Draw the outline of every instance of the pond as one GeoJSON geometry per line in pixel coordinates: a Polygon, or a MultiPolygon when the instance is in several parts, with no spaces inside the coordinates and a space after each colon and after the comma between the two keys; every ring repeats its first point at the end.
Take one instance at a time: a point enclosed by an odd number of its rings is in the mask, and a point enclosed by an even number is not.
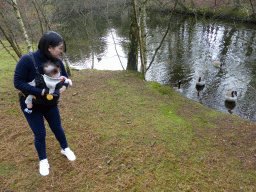
{"type": "MultiPolygon", "coordinates": [[[[156,81],[163,85],[170,86],[177,86],[178,80],[181,80],[182,95],[211,108],[226,113],[232,113],[256,123],[256,98],[255,94],[256,82],[256,54],[255,50],[256,46],[256,25],[240,22],[217,20],[202,18],[191,17],[183,15],[174,15],[172,21],[171,30],[158,52],[153,64],[146,74],[146,81],[156,81]],[[226,102],[225,95],[229,90],[233,90],[237,92],[237,100],[234,104],[226,102]],[[199,77],[204,77],[205,81],[205,85],[199,93],[196,87],[196,82],[199,77]],[[224,64],[219,68],[214,65],[214,61],[219,61],[224,64]]],[[[103,70],[121,70],[126,69],[129,38],[129,29],[130,23],[127,13],[110,14],[100,13],[96,13],[88,17],[82,15],[78,17],[70,19],[66,19],[60,26],[59,31],[65,38],[67,42],[69,61],[72,66],[79,69],[92,68],[103,70]]],[[[147,12],[147,62],[149,65],[155,50],[159,45],[168,25],[169,15],[166,15],[147,12]]]]}

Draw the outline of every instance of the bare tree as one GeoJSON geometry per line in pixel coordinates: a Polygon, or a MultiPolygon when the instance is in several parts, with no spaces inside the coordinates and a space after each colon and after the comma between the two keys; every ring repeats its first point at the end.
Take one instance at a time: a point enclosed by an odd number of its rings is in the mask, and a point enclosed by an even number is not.
{"type": "MultiPolygon", "coordinates": [[[[0,15],[2,19],[3,23],[0,24],[0,30],[13,49],[19,58],[20,57],[22,56],[22,54],[18,44],[17,43],[15,39],[15,36],[4,14],[0,11],[0,15]]],[[[9,49],[5,46],[4,47],[8,53],[10,53],[9,49]]],[[[3,46],[3,42],[1,40],[1,42],[3,46]]],[[[12,55],[11,55],[12,57],[14,56],[12,55]]]]}
{"type": "Polygon", "coordinates": [[[8,54],[12,56],[17,63],[17,59],[13,56],[9,50],[0,39],[0,42],[5,50],[9,53],[8,54]]]}
{"type": "Polygon", "coordinates": [[[146,69],[146,71],[148,71],[152,64],[158,51],[161,47],[166,37],[169,32],[172,19],[172,17],[173,11],[174,11],[177,4],[179,0],[175,0],[175,4],[172,10],[171,14],[167,28],[167,29],[159,45],[156,49],[151,61],[149,65],[146,69]]]}
{"type": "Polygon", "coordinates": [[[135,0],[132,0],[133,5],[130,16],[131,20],[130,31],[130,41],[128,57],[127,66],[127,70],[131,70],[136,71],[138,70],[138,65],[137,67],[138,61],[138,49],[139,35],[139,31],[137,17],[136,4],[135,0]]]}
{"type": "Polygon", "coordinates": [[[34,51],[32,50],[32,46],[31,46],[29,38],[27,34],[27,32],[22,19],[19,11],[18,5],[16,0],[10,0],[12,6],[15,13],[16,17],[18,21],[22,32],[27,45],[27,48],[29,52],[30,52],[34,51]]]}
{"type": "Polygon", "coordinates": [[[140,34],[141,38],[141,46],[142,52],[141,50],[142,58],[143,58],[141,62],[143,62],[141,66],[141,72],[144,74],[146,70],[147,60],[147,54],[146,43],[147,45],[146,38],[146,16],[147,18],[146,11],[146,7],[148,0],[142,0],[141,9],[141,13],[140,26],[141,36],[140,34]]]}
{"type": "MultiPolygon", "coordinates": [[[[23,7],[19,8],[18,4],[16,0],[8,0],[6,1],[0,0],[0,18],[2,18],[0,21],[0,31],[9,43],[11,48],[13,49],[19,58],[23,55],[16,40],[17,39],[15,38],[20,37],[19,31],[23,32],[21,33],[26,43],[28,52],[33,52],[32,47],[30,41],[30,40],[27,29],[31,24],[33,21],[32,25],[34,25],[39,24],[41,29],[40,32],[38,31],[33,31],[30,33],[30,37],[37,36],[38,32],[43,34],[46,30],[51,30],[50,20],[46,17],[45,6],[47,0],[32,0],[32,4],[35,5],[28,11],[33,11],[33,7],[34,7],[37,15],[37,18],[39,22],[36,22],[36,20],[31,20],[25,17],[25,21],[22,17],[21,14],[20,10],[23,10],[28,8],[29,7],[23,5],[23,7]],[[16,24],[17,23],[19,24],[17,26],[22,30],[12,30],[15,29],[16,24]],[[15,19],[16,23],[12,23],[12,25],[8,24],[13,21],[14,21],[15,19]],[[11,9],[7,12],[4,8],[8,8],[11,9]],[[14,13],[16,18],[17,19],[13,18],[12,13],[14,13]],[[13,31],[17,32],[14,35],[13,31]],[[8,14],[2,12],[6,11],[8,14]],[[27,22],[25,26],[24,21],[27,22]],[[8,20],[5,18],[8,17],[8,20]]],[[[66,56],[67,55],[63,54],[63,58],[68,73],[71,77],[71,74],[66,56]]],[[[4,45],[4,44],[1,40],[1,43],[8,53],[14,58],[14,57],[11,53],[8,47],[4,45]]],[[[29,6],[29,1],[25,1],[27,6],[28,4],[29,6]]],[[[25,14],[23,16],[27,14],[25,12],[25,14]]]]}
{"type": "Polygon", "coordinates": [[[46,9],[44,5],[45,3],[46,5],[47,0],[43,0],[45,1],[40,4],[42,5],[39,5],[39,8],[44,19],[45,21],[46,27],[49,31],[51,28],[51,23],[47,17],[46,14],[46,9]]]}
{"type": "Polygon", "coordinates": [[[135,54],[137,50],[138,45],[136,45],[136,41],[138,43],[139,41],[140,51],[142,72],[144,79],[147,71],[148,71],[152,64],[155,58],[158,51],[161,47],[168,33],[169,33],[173,11],[175,10],[177,3],[178,5],[179,0],[175,0],[175,1],[171,14],[167,28],[167,29],[158,47],[157,47],[150,63],[149,66],[144,68],[144,57],[143,59],[144,54],[142,53],[143,47],[142,41],[141,40],[140,27],[138,23],[137,12],[136,8],[136,4],[135,0],[133,0],[133,6],[134,14],[132,14],[135,18],[131,21],[136,22],[133,24],[132,22],[131,31],[132,29],[132,34],[134,39],[132,39],[130,48],[134,50],[130,50],[129,54],[133,53],[132,54],[134,55],[128,55],[128,62],[127,69],[133,70],[138,69],[134,68],[137,66],[137,59],[135,54]],[[133,58],[132,59],[129,63],[129,57],[133,58]],[[130,63],[130,66],[133,66],[133,68],[129,68],[129,65],[130,63]],[[132,25],[136,25],[136,27],[134,26],[132,25]]]}
{"type": "Polygon", "coordinates": [[[33,0],[32,3],[34,6],[36,10],[38,18],[40,23],[41,32],[43,35],[44,31],[44,30],[40,15],[39,10],[39,5],[37,9],[37,3],[33,0]]]}

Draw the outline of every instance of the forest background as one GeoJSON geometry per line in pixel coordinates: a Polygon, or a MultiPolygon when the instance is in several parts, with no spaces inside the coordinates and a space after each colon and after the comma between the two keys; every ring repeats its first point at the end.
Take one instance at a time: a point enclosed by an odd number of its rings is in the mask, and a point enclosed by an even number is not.
{"type": "MultiPolygon", "coordinates": [[[[24,54],[19,45],[27,41],[22,28],[26,29],[27,37],[32,44],[32,47],[35,47],[41,35],[48,30],[54,30],[68,17],[74,17],[80,14],[88,15],[90,11],[99,10],[109,11],[113,10],[122,12],[125,9],[133,9],[132,4],[134,1],[137,10],[146,9],[152,9],[161,12],[170,12],[175,6],[175,12],[198,16],[238,20],[248,22],[256,22],[256,16],[255,12],[256,2],[253,0],[157,0],[140,0],[136,1],[122,0],[87,0],[89,1],[79,0],[74,1],[66,0],[0,0],[0,42],[4,49],[10,54],[10,50],[14,50],[15,54],[11,56],[16,60],[24,54]],[[20,17],[16,15],[16,10],[19,9],[20,17]],[[22,20],[23,25],[21,28],[20,19],[22,20]]],[[[24,52],[28,52],[29,48],[24,52]]],[[[86,34],[89,36],[92,34],[86,34]]]]}

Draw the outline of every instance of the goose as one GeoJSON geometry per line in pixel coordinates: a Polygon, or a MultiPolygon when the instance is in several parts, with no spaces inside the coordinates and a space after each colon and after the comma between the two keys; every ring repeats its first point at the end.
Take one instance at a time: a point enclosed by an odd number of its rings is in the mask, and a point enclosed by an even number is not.
{"type": "Polygon", "coordinates": [[[237,91],[229,90],[225,96],[226,101],[232,102],[236,102],[237,100],[237,91]]]}
{"type": "Polygon", "coordinates": [[[201,77],[201,76],[197,79],[196,86],[204,86],[205,84],[204,77],[201,77]]]}
{"type": "Polygon", "coordinates": [[[220,68],[223,66],[223,62],[218,61],[214,61],[213,63],[215,67],[220,68]]]}
{"type": "Polygon", "coordinates": [[[197,80],[196,84],[196,88],[198,92],[198,96],[199,96],[199,92],[203,90],[205,86],[205,84],[204,77],[199,77],[197,80]]]}
{"type": "Polygon", "coordinates": [[[178,80],[178,87],[173,87],[174,90],[180,93],[184,92],[183,91],[181,88],[181,80],[178,80]]]}

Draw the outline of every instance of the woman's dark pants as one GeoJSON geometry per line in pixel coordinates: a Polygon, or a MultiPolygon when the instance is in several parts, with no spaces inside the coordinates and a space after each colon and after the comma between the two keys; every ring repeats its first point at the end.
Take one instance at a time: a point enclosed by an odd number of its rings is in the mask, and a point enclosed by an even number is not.
{"type": "Polygon", "coordinates": [[[59,110],[57,105],[50,106],[44,105],[33,105],[33,112],[30,114],[23,111],[26,107],[26,106],[25,102],[21,100],[20,103],[21,108],[26,118],[28,123],[32,130],[34,134],[34,141],[35,147],[38,153],[39,159],[42,160],[47,158],[46,151],[46,142],[45,144],[46,131],[44,123],[44,118],[45,118],[49,125],[56,138],[59,142],[61,147],[64,149],[68,147],[65,134],[63,129],[61,125],[61,122],[59,110]]]}

